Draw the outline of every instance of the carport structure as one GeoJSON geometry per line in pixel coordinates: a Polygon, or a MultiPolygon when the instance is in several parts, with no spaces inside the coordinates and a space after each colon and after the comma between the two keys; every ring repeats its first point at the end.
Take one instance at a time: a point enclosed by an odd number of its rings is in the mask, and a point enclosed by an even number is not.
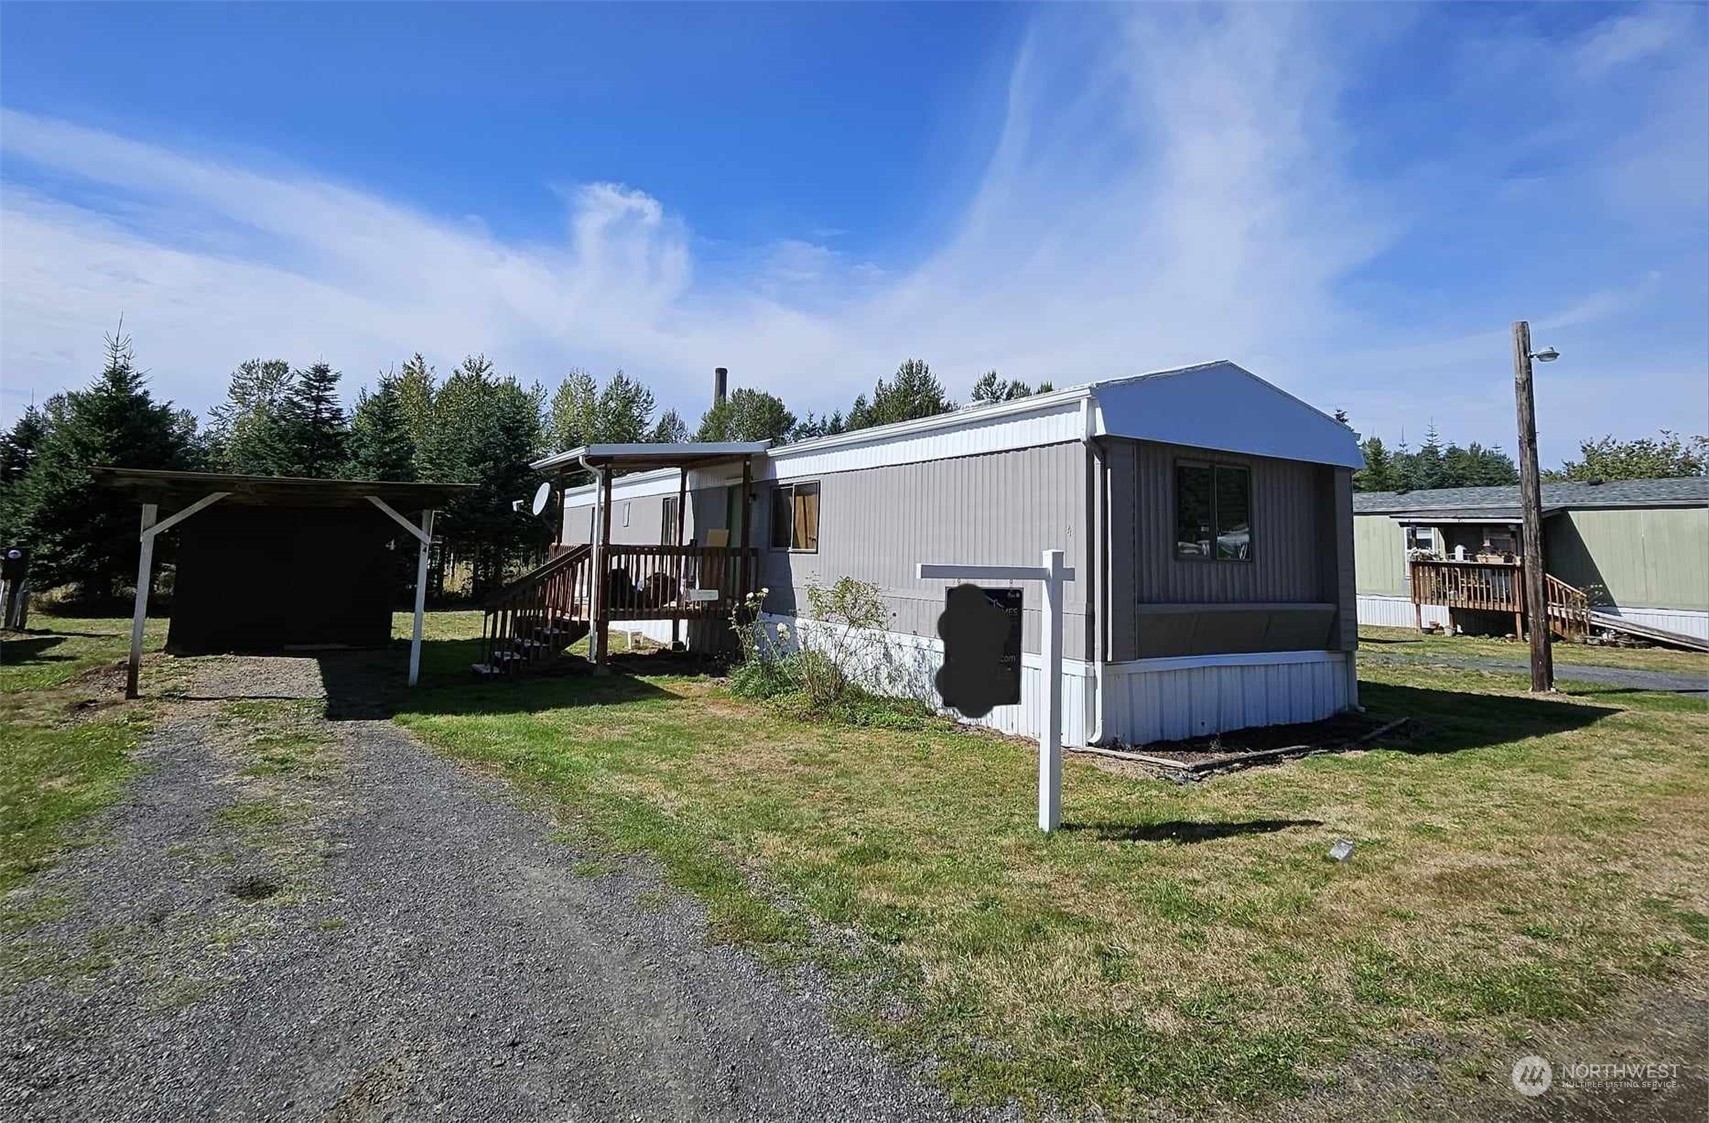
{"type": "Polygon", "coordinates": [[[137,698],[142,639],[152,578],[154,543],[163,532],[183,526],[168,648],[183,653],[372,646],[389,644],[396,569],[390,547],[396,525],[416,540],[418,552],[408,681],[413,687],[419,676],[426,577],[435,513],[471,485],[296,478],[103,467],[92,467],[95,482],[135,498],[141,505],[137,586],[125,694],[137,698]]]}

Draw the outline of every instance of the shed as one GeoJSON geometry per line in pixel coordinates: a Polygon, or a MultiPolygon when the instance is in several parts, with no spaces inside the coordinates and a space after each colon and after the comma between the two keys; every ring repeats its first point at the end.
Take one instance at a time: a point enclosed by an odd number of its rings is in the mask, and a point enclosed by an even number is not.
{"type": "Polygon", "coordinates": [[[137,499],[141,507],[140,556],[126,696],[136,697],[143,625],[152,578],[153,542],[163,531],[179,528],[179,556],[167,648],[177,654],[300,650],[333,647],[382,647],[391,641],[391,611],[400,583],[392,545],[400,527],[416,542],[418,556],[409,682],[418,680],[426,567],[434,514],[470,485],[268,477],[247,475],[93,467],[95,481],[137,499]]]}

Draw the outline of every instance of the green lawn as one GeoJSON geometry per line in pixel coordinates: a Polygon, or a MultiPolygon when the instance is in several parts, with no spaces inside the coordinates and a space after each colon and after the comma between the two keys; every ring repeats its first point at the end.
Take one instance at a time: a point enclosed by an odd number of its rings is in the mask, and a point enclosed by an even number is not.
{"type": "MultiPolygon", "coordinates": [[[[116,797],[131,769],[130,755],[150,721],[150,705],[123,702],[123,660],[128,650],[130,621],[107,618],[59,618],[36,613],[29,633],[0,636],[0,737],[6,748],[0,755],[0,916],[9,912],[3,896],[49,862],[58,848],[74,838],[86,817],[116,797]]],[[[150,620],[145,635],[146,650],[156,651],[164,640],[165,620],[150,620]]]]}
{"type": "Polygon", "coordinates": [[[616,852],[646,852],[709,904],[715,933],[782,958],[813,957],[846,981],[848,1017],[903,1053],[936,1054],[941,1078],[963,1099],[1097,1105],[1112,1113],[1288,1101],[1371,1048],[1411,1054],[1421,1041],[1452,1042],[1462,1060],[1441,1074],[1451,1090],[1540,1029],[1591,1022],[1625,998],[1661,987],[1700,987],[1709,973],[1709,767],[1702,749],[1709,725],[1702,703],[1671,696],[1584,692],[1582,697],[1525,698],[1520,677],[1394,666],[1367,669],[1363,697],[1376,714],[1417,720],[1371,751],[1310,759],[1182,787],[1120,773],[1082,756],[1066,764],[1063,832],[1044,837],[1034,829],[1034,753],[1027,744],[948,729],[909,734],[796,724],[698,679],[617,677],[438,687],[418,694],[401,720],[434,747],[557,798],[584,836],[616,852]],[[1358,843],[1345,866],[1325,856],[1339,836],[1358,843]]]}
{"type": "MultiPolygon", "coordinates": [[[[1413,655],[1451,655],[1528,660],[1528,645],[1497,638],[1424,634],[1409,628],[1395,628],[1364,625],[1359,628],[1360,643],[1367,650],[1413,655]]],[[[1556,665],[1590,665],[1664,672],[1693,672],[1709,677],[1709,655],[1660,647],[1625,648],[1558,641],[1552,646],[1556,665]]]]}

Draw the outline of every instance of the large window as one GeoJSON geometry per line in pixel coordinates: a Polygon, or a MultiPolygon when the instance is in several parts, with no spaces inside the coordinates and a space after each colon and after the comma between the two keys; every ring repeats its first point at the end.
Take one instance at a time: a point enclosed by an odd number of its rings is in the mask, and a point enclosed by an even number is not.
{"type": "Polygon", "coordinates": [[[774,490],[772,500],[770,542],[771,548],[808,552],[817,552],[819,533],[820,490],[818,482],[777,486],[774,490]]]}
{"type": "Polygon", "coordinates": [[[659,542],[665,545],[679,545],[678,538],[678,506],[679,500],[677,496],[669,496],[664,498],[662,506],[659,542]]]}
{"type": "Polygon", "coordinates": [[[1181,462],[1176,465],[1175,479],[1177,558],[1245,561],[1252,559],[1251,498],[1251,473],[1246,467],[1181,462]]]}

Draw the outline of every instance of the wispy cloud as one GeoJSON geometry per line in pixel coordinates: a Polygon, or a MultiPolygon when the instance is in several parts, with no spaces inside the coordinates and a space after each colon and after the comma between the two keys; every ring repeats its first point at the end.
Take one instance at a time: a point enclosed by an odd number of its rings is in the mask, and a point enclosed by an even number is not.
{"type": "MultiPolygon", "coordinates": [[[[1512,428],[1501,405],[1505,318],[1527,312],[1569,334],[1550,337],[1579,363],[1572,377],[1587,385],[1641,354],[1649,402],[1608,409],[1575,390],[1569,414],[1544,406],[1553,433],[1647,428],[1658,402],[1666,420],[1702,403],[1703,341],[1649,335],[1646,349],[1620,351],[1668,283],[1641,269],[1541,310],[1516,291],[1503,309],[1461,309],[1448,332],[1395,313],[1379,321],[1345,301],[1343,287],[1409,227],[1404,195],[1380,188],[1348,166],[1355,137],[1342,106],[1359,41],[1318,10],[1271,6],[1212,11],[1162,6],[1121,11],[1045,11],[1014,64],[1006,124],[978,189],[940,244],[909,265],[860,260],[841,250],[841,231],[750,248],[738,270],[698,268],[689,222],[642,185],[588,184],[566,190],[563,237],[534,245],[497,237],[476,221],[438,217],[313,174],[163,147],[49,118],[7,111],[0,121],[0,366],[8,416],[35,395],[84,381],[96,366],[101,335],[123,312],[162,393],[199,409],[218,397],[229,368],[248,356],[325,357],[361,381],[419,349],[444,366],[477,349],[522,376],[552,382],[570,365],[638,372],[687,413],[698,407],[711,365],[731,366],[742,383],[774,389],[800,409],[840,406],[907,355],[926,356],[958,392],[984,369],[1057,384],[1214,357],[1234,357],[1318,404],[1351,408],[1362,427],[1388,433],[1453,411],[1452,400],[1488,408],[1454,424],[1457,434],[1498,441],[1512,428]]],[[[1680,51],[1646,25],[1593,32],[1562,65],[1605,76],[1636,59],[1680,51]]],[[[1709,162],[1709,144],[1687,138],[1683,157],[1637,126],[1604,139],[1634,169],[1660,159],[1709,162]]],[[[1673,109],[1703,73],[1700,61],[1652,94],[1673,109]]]]}

